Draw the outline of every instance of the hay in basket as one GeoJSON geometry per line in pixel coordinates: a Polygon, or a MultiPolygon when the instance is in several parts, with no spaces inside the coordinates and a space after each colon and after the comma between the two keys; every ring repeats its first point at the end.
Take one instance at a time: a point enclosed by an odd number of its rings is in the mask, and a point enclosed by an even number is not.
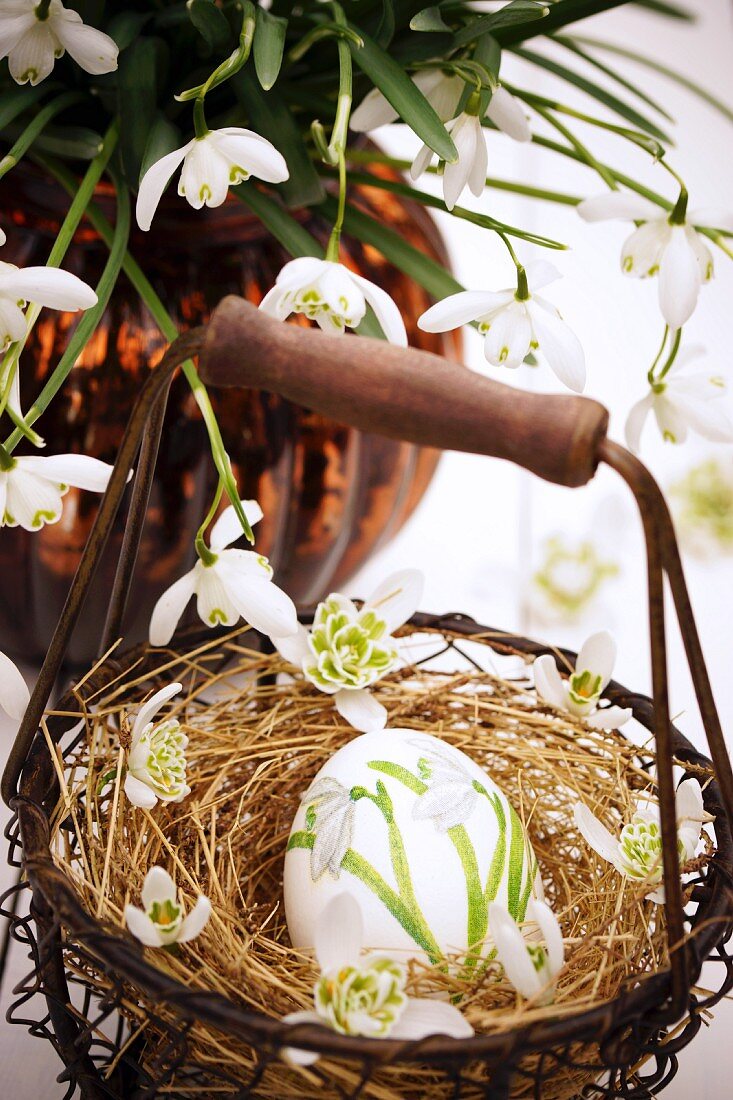
{"type": "MultiPolygon", "coordinates": [[[[149,962],[189,987],[217,991],[236,1004],[277,1018],[312,1005],[314,962],[290,946],[282,903],[282,872],[287,838],[300,799],[325,759],[355,736],[325,695],[288,675],[281,657],[258,651],[251,633],[240,629],[182,656],[165,650],[147,654],[115,677],[101,666],[75,689],[87,715],[85,733],[65,757],[54,749],[62,793],[52,825],[54,855],[90,913],[123,933],[125,904],[138,904],[145,872],[157,863],[170,869],[189,909],[201,892],[211,899],[214,912],[202,936],[175,951],[145,949],[149,962]],[[182,803],[160,803],[151,811],[134,808],[124,796],[119,779],[99,785],[121,762],[120,731],[146,696],[172,679],[185,685],[172,707],[188,736],[188,795],[182,803]]],[[[590,849],[576,830],[571,807],[581,799],[615,831],[632,815],[635,798],[654,789],[649,770],[654,754],[616,732],[597,731],[537,703],[521,655],[498,656],[479,636],[471,640],[407,626],[410,663],[380,681],[376,695],[389,711],[389,725],[430,732],[468,753],[498,783],[519,813],[534,847],[548,900],[562,925],[567,955],[553,1004],[543,1005],[520,999],[495,963],[471,972],[411,964],[408,991],[413,994],[440,989],[452,997],[478,1033],[493,1033],[545,1018],[570,1015],[606,1001],[666,964],[663,909],[644,899],[644,890],[622,878],[590,849]]],[[[294,1068],[277,1059],[268,1065],[251,1095],[283,1100],[350,1095],[360,1087],[360,1066],[325,1057],[312,1068],[294,1068]]],[[[212,1091],[196,1089],[196,1096],[225,1095],[252,1079],[258,1052],[207,1026],[195,1022],[187,1036],[187,1058],[205,1070],[211,1066],[222,1083],[212,1091]]],[[[447,1097],[454,1094],[446,1076],[434,1067],[401,1063],[377,1068],[358,1094],[365,1097],[447,1097]]],[[[153,1014],[131,987],[122,1005],[132,1034],[150,1065],[165,1061],[168,1036],[158,1023],[168,1010],[158,1004],[153,1014]]],[[[546,1100],[574,1098],[601,1070],[581,1054],[555,1066],[541,1093],[546,1100]]],[[[79,977],[104,989],[104,976],[84,962],[79,977]]],[[[535,1096],[531,1075],[515,1084],[512,1096],[535,1096]]],[[[487,1072],[477,1067],[475,1095],[483,1095],[487,1072]]],[[[178,1095],[174,1072],[168,1092],[178,1095]]]]}

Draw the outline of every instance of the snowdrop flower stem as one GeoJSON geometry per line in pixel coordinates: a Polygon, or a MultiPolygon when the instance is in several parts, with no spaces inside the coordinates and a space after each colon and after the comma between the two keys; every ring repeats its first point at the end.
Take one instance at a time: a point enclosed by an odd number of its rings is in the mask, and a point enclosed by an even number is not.
{"type": "Polygon", "coordinates": [[[211,566],[216,562],[217,556],[206,544],[204,536],[206,531],[213,520],[222,497],[224,488],[221,478],[218,485],[212,504],[202,524],[198,530],[195,540],[195,546],[196,552],[199,558],[205,566],[211,566]]]}
{"type": "Polygon", "coordinates": [[[203,139],[209,133],[209,129],[206,123],[204,106],[205,90],[202,91],[194,102],[193,115],[194,129],[196,138],[203,139]]]}
{"type": "Polygon", "coordinates": [[[205,97],[208,92],[231,78],[244,66],[249,57],[253,41],[256,23],[256,10],[254,4],[248,0],[244,0],[239,5],[242,11],[242,23],[237,47],[223,62],[218,65],[203,84],[186,90],[174,97],[179,103],[205,97]]]}

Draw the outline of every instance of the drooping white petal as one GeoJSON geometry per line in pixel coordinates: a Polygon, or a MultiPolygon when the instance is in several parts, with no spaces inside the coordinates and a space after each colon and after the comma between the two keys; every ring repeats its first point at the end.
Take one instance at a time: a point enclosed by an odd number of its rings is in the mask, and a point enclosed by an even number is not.
{"type": "MultiPolygon", "coordinates": [[[[225,548],[244,535],[240,520],[233,505],[229,505],[221,514],[211,530],[209,538],[211,548],[215,550],[225,548]]],[[[241,500],[240,502],[245,515],[250,525],[253,526],[263,518],[263,512],[257,500],[241,500]]]]}
{"type": "Polygon", "coordinates": [[[171,585],[161,596],[156,603],[151,616],[149,631],[149,641],[152,646],[164,646],[169,642],[188,603],[195,591],[196,575],[194,568],[171,585]]]}
{"type": "Polygon", "coordinates": [[[176,682],[166,685],[160,689],[141,705],[134,721],[131,733],[131,741],[134,748],[147,725],[164,704],[182,690],[182,684],[176,682]]]}
{"type": "Polygon", "coordinates": [[[20,721],[28,705],[30,696],[28,688],[22,675],[12,660],[0,650],[0,709],[4,710],[12,720],[20,721]]]}
{"type": "Polygon", "coordinates": [[[427,144],[423,144],[412,162],[409,172],[411,178],[414,182],[423,174],[429,165],[433,155],[433,150],[427,144]]]}
{"type": "Polygon", "coordinates": [[[228,593],[232,602],[246,621],[257,630],[272,637],[288,636],[296,633],[298,626],[297,613],[290,597],[265,576],[260,577],[249,573],[245,574],[229,563],[228,556],[236,551],[223,551],[216,566],[227,588],[228,593]]]}
{"type": "Polygon", "coordinates": [[[308,630],[299,622],[297,631],[293,635],[280,637],[272,640],[277,650],[285,660],[299,667],[304,659],[310,656],[310,651],[308,643],[308,630]]]}
{"type": "Polygon", "coordinates": [[[373,609],[385,623],[389,634],[402,625],[413,615],[419,606],[424,588],[424,574],[418,569],[403,569],[392,574],[379,584],[366,601],[364,610],[373,609]]]}
{"type": "Polygon", "coordinates": [[[486,112],[487,115],[496,126],[514,140],[521,142],[531,141],[531,132],[524,109],[519,100],[512,95],[504,88],[500,86],[494,90],[486,112]]]}
{"type": "Polygon", "coordinates": [[[6,499],[4,521],[9,526],[20,526],[29,531],[38,530],[46,524],[55,524],[62,516],[62,493],[59,485],[39,476],[21,464],[22,460],[18,460],[16,465],[8,474],[6,486],[6,499]]]}
{"type": "Polygon", "coordinates": [[[670,235],[660,260],[659,273],[659,302],[662,314],[668,325],[674,330],[682,327],[693,313],[698,299],[702,278],[697,256],[688,239],[685,226],[672,226],[670,235]]]}
{"type": "Polygon", "coordinates": [[[113,466],[90,456],[70,453],[51,456],[24,456],[17,459],[18,468],[28,471],[53,483],[70,485],[85,490],[97,492],[105,492],[113,470],[113,466]]]}
{"type": "Polygon", "coordinates": [[[276,283],[264,296],[257,307],[267,314],[283,321],[291,313],[291,305],[288,298],[287,291],[276,283]]]}
{"type": "Polygon", "coordinates": [[[386,726],[387,718],[386,708],[381,704],[365,689],[342,689],[335,692],[333,696],[335,706],[340,715],[356,729],[365,733],[382,729],[386,726]]]}
{"type": "Polygon", "coordinates": [[[633,716],[633,712],[631,708],[623,708],[616,706],[611,706],[598,709],[584,716],[585,722],[590,726],[597,729],[618,729],[633,716]]]}
{"type": "Polygon", "coordinates": [[[77,12],[67,9],[53,19],[53,30],[60,42],[77,64],[87,72],[93,75],[99,75],[111,72],[117,69],[118,61],[118,47],[112,38],[95,28],[84,24],[77,12]]]}
{"type": "Polygon", "coordinates": [[[560,709],[564,709],[566,700],[563,682],[553,657],[549,654],[543,654],[535,659],[533,663],[534,682],[537,693],[543,700],[560,709]]]}
{"type": "Polygon", "coordinates": [[[489,906],[489,929],[497,951],[497,956],[509,980],[518,992],[526,998],[533,998],[540,992],[543,983],[535,968],[522,933],[506,908],[497,902],[492,902],[489,906]]]}
{"type": "Polygon", "coordinates": [[[343,892],[334,896],[324,907],[317,919],[314,940],[316,958],[321,971],[325,973],[339,970],[344,967],[358,965],[363,939],[363,918],[359,904],[350,894],[343,892]]]}
{"type": "Polygon", "coordinates": [[[167,901],[175,903],[177,898],[175,883],[167,870],[160,866],[155,865],[147,872],[141,892],[141,899],[146,913],[154,903],[163,903],[167,901]]]}
{"type": "Polygon", "coordinates": [[[697,259],[698,265],[700,272],[701,282],[706,283],[713,277],[714,271],[714,260],[710,249],[704,242],[700,234],[696,232],[694,228],[688,224],[684,227],[687,240],[691,248],[697,259]]]}
{"type": "Polygon", "coordinates": [[[4,351],[10,344],[22,339],[26,332],[27,324],[25,315],[20,307],[3,294],[0,294],[0,351],[4,351]]]}
{"type": "Polygon", "coordinates": [[[349,120],[349,126],[354,132],[361,133],[367,132],[396,121],[398,117],[398,113],[392,106],[380,90],[375,86],[365,97],[352,113],[349,120]]]}
{"type": "Polygon", "coordinates": [[[44,24],[36,19],[34,25],[23,34],[10,52],[8,59],[10,74],[17,83],[23,84],[29,81],[34,86],[41,82],[50,74],[54,67],[56,43],[47,20],[44,24]]]}
{"type": "Polygon", "coordinates": [[[733,442],[733,423],[724,405],[717,399],[700,400],[688,397],[684,402],[683,413],[690,427],[704,438],[714,442],[728,443],[733,442]]]}
{"type": "Polygon", "coordinates": [[[196,576],[197,612],[200,619],[210,628],[218,625],[233,626],[239,620],[240,614],[229,593],[228,585],[216,566],[206,566],[199,562],[196,567],[196,576]]]}
{"type": "Polygon", "coordinates": [[[129,903],[125,908],[125,922],[130,932],[145,946],[158,947],[162,946],[162,939],[155,925],[145,912],[129,903]]]}
{"type": "Polygon", "coordinates": [[[390,1031],[389,1039],[416,1040],[431,1035],[445,1035],[457,1038],[470,1038],[474,1033],[474,1029],[456,1006],[434,999],[410,997],[401,1015],[390,1031]]]}
{"type": "Polygon", "coordinates": [[[443,190],[444,200],[448,210],[452,210],[468,182],[476,152],[475,116],[470,116],[464,113],[455,120],[452,126],[448,127],[458,155],[457,160],[451,164],[446,163],[443,175],[443,190]]]}
{"type": "Polygon", "coordinates": [[[698,832],[700,824],[704,821],[706,816],[703,804],[702,790],[698,781],[694,779],[687,779],[678,786],[676,793],[676,812],[678,827],[687,826],[698,826],[698,832]]]}
{"type": "Polygon", "coordinates": [[[513,297],[513,291],[505,290],[500,292],[482,291],[462,291],[449,296],[438,302],[421,315],[417,322],[420,329],[427,332],[443,332],[448,331],[478,319],[506,305],[513,297]]]}
{"type": "Polygon", "coordinates": [[[227,196],[230,180],[230,166],[228,161],[219,150],[210,133],[202,138],[196,138],[185,157],[178,186],[178,192],[195,209],[200,209],[205,205],[212,208],[222,205],[227,196]]]}
{"type": "Polygon", "coordinates": [[[139,228],[145,231],[149,230],[154,215],[163,193],[176,169],[184,160],[189,151],[193,147],[195,139],[191,139],[187,144],[156,161],[147,171],[140,182],[136,206],[136,217],[139,228]]]}
{"type": "Polygon", "coordinates": [[[641,225],[625,240],[621,254],[621,266],[624,274],[634,277],[645,278],[657,274],[662,256],[670,237],[671,228],[665,219],[657,219],[641,225]]]}
{"type": "MultiPolygon", "coordinates": [[[[314,1064],[320,1059],[320,1054],[316,1051],[309,1051],[292,1047],[283,1047],[280,1052],[280,1056],[285,1062],[297,1066],[309,1066],[314,1064]]],[[[303,1023],[324,1025],[324,1021],[316,1012],[312,1011],[298,1011],[287,1014],[283,1017],[283,1023],[296,1024],[303,1023]]]]}
{"type": "Polygon", "coordinates": [[[97,296],[93,289],[72,273],[57,268],[41,266],[34,266],[12,270],[11,264],[4,268],[0,268],[0,294],[32,302],[55,309],[72,311],[91,308],[97,301],[97,296]]]}
{"type": "Polygon", "coordinates": [[[355,273],[351,273],[352,278],[360,288],[366,300],[372,308],[386,337],[389,342],[399,346],[407,346],[407,337],[404,322],[396,304],[390,296],[374,283],[355,273]]]}
{"type": "Polygon", "coordinates": [[[584,389],[586,376],[585,355],[579,340],[572,331],[558,315],[556,310],[548,303],[544,303],[542,299],[536,297],[528,301],[527,305],[536,341],[548,364],[559,379],[570,389],[579,393],[584,389]]]}
{"type": "Polygon", "coordinates": [[[253,175],[262,180],[274,184],[281,183],[288,179],[289,173],[285,159],[272,143],[253,131],[242,128],[230,128],[220,131],[211,131],[210,138],[217,149],[230,163],[230,182],[234,183],[233,170],[240,169],[245,173],[253,175]]]}
{"type": "Polygon", "coordinates": [[[658,428],[664,440],[676,444],[682,444],[688,436],[688,425],[685,406],[670,397],[667,390],[661,394],[656,396],[653,406],[653,410],[658,428]]]}
{"type": "Polygon", "coordinates": [[[475,197],[480,197],[484,192],[488,170],[488,151],[485,136],[479,120],[476,118],[475,129],[475,147],[467,181],[469,189],[475,197]]]}
{"type": "Polygon", "coordinates": [[[651,201],[633,193],[618,190],[587,198],[578,205],[577,209],[582,218],[589,222],[593,222],[616,219],[628,221],[659,219],[660,215],[660,208],[651,201]]]}
{"type": "Polygon", "coordinates": [[[606,629],[593,634],[584,642],[578,654],[576,666],[578,671],[589,670],[596,676],[601,676],[601,689],[605,688],[611,677],[616,658],[617,649],[615,639],[606,629]]]}
{"type": "Polygon", "coordinates": [[[26,8],[19,7],[15,9],[10,8],[6,11],[0,11],[0,59],[4,58],[13,51],[24,34],[34,26],[36,19],[32,8],[26,8]]]}
{"type": "Polygon", "coordinates": [[[362,319],[366,310],[366,301],[361,284],[371,287],[373,285],[363,278],[360,282],[357,276],[339,262],[325,262],[318,279],[318,288],[321,296],[335,316],[341,316],[351,319],[356,325],[362,319]]]}
{"type": "Polygon", "coordinates": [[[128,772],[125,778],[124,785],[124,790],[127,797],[131,804],[139,808],[151,809],[157,804],[157,796],[148,786],[128,772]]]}
{"type": "Polygon", "coordinates": [[[486,360],[496,366],[503,366],[514,369],[520,366],[529,352],[533,334],[531,321],[524,303],[514,301],[495,313],[484,339],[484,353],[486,360]]]}
{"type": "Polygon", "coordinates": [[[534,293],[562,277],[561,272],[549,261],[540,259],[527,264],[525,271],[530,292],[534,293]]]}
{"type": "Polygon", "coordinates": [[[687,220],[690,225],[723,230],[729,232],[733,232],[733,211],[716,207],[705,207],[688,211],[687,220]]]}
{"type": "Polygon", "coordinates": [[[654,394],[650,393],[635,403],[630,410],[625,425],[625,434],[627,445],[631,451],[639,452],[642,432],[648,415],[654,405],[654,394]]]}
{"type": "Polygon", "coordinates": [[[562,934],[557,918],[548,905],[544,902],[535,898],[530,898],[527,907],[527,915],[528,919],[535,921],[539,926],[546,948],[550,972],[554,978],[563,966],[564,960],[564,946],[562,934]]]}
{"type": "Polygon", "coordinates": [[[591,848],[604,859],[619,869],[620,862],[618,842],[606,827],[590,810],[585,804],[579,802],[574,805],[573,811],[575,823],[579,831],[591,848]]]}
{"type": "Polygon", "coordinates": [[[183,921],[176,942],[183,943],[189,942],[199,935],[207,923],[211,915],[212,909],[209,899],[203,895],[198,897],[194,907],[186,916],[183,921]]]}

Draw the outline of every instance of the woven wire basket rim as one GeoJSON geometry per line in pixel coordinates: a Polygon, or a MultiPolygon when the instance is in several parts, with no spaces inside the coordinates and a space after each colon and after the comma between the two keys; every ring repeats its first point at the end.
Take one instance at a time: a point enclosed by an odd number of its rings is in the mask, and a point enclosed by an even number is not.
{"type": "MultiPolygon", "coordinates": [[[[666,970],[646,975],[632,987],[623,989],[610,1000],[559,1019],[538,1021],[509,1030],[460,1039],[436,1036],[414,1041],[353,1038],[316,1025],[290,1024],[240,1006],[219,993],[189,987],[164,974],[144,958],[142,948],[121,931],[93,918],[80,902],[72,883],[54,863],[50,846],[49,811],[54,805],[54,774],[46,741],[38,736],[23,775],[16,804],[23,840],[25,869],[34,890],[38,888],[72,943],[77,941],[97,959],[102,970],[132,984],[157,1005],[164,1003],[185,1021],[200,1021],[251,1044],[277,1048],[298,1045],[336,1057],[358,1057],[376,1065],[382,1062],[464,1063],[479,1058],[502,1060],[513,1055],[548,1051],[576,1042],[592,1041],[601,1044],[618,1036],[622,1044],[612,1062],[621,1064],[624,1030],[640,1022],[650,1032],[670,1022],[662,1015],[655,1021],[655,1011],[662,1008],[669,994],[670,972],[666,970]]],[[[716,852],[707,872],[713,885],[706,883],[693,923],[693,933],[686,942],[691,984],[697,980],[703,963],[731,930],[733,918],[733,836],[714,779],[704,789],[705,808],[715,815],[716,852]]],[[[483,626],[467,615],[416,613],[405,626],[486,645],[500,654],[517,654],[527,659],[546,653],[574,660],[572,651],[550,647],[515,634],[483,626]]],[[[631,707],[635,718],[650,731],[653,725],[652,699],[611,680],[603,694],[614,703],[631,707]]],[[[123,673],[136,664],[139,671],[152,651],[145,642],[105,661],[87,682],[102,683],[105,672],[123,673]]],[[[210,641],[213,648],[232,631],[197,628],[178,631],[166,649],[184,652],[210,641]]],[[[675,760],[712,771],[713,765],[674,725],[670,724],[675,760]]],[[[56,705],[59,712],[79,704],[72,690],[56,705]]],[[[255,647],[265,653],[269,643],[252,629],[244,635],[257,641],[255,647]]],[[[300,614],[301,622],[311,622],[312,611],[300,614]]]]}

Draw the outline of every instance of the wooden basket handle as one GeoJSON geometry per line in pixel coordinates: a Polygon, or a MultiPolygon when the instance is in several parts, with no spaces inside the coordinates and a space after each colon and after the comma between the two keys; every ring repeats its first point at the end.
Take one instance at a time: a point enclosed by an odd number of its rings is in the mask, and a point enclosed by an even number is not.
{"type": "Polygon", "coordinates": [[[210,320],[200,358],[200,376],[211,385],[265,389],[361,430],[442,449],[470,452],[509,460],[549,481],[573,488],[592,479],[599,460],[599,447],[607,432],[608,412],[600,403],[583,397],[520,393],[436,355],[411,348],[401,348],[371,338],[337,339],[320,331],[281,323],[241,298],[230,296],[221,301],[210,320]]]}

